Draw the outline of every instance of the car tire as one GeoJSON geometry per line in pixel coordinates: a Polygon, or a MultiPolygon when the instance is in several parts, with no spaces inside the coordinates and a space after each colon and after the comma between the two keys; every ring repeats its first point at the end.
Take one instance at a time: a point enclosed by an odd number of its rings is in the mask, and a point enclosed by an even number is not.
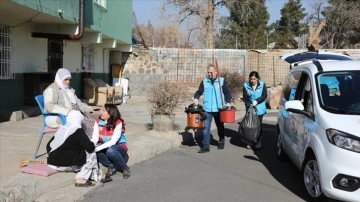
{"type": "Polygon", "coordinates": [[[277,136],[276,151],[276,155],[278,160],[283,161],[287,160],[287,156],[283,148],[283,147],[280,131],[281,130],[277,129],[277,136]]]}
{"type": "Polygon", "coordinates": [[[304,185],[309,197],[310,197],[310,201],[326,201],[326,197],[324,195],[322,191],[321,186],[320,176],[321,176],[317,161],[314,155],[307,156],[303,164],[302,171],[303,181],[304,185]]]}

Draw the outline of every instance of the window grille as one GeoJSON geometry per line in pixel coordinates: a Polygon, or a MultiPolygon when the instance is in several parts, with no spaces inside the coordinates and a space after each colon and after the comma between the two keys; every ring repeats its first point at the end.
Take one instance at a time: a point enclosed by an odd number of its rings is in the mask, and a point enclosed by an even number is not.
{"type": "Polygon", "coordinates": [[[103,7],[104,8],[106,8],[106,0],[94,0],[95,3],[103,7]]]}
{"type": "Polygon", "coordinates": [[[14,79],[15,77],[14,73],[12,71],[14,67],[14,51],[15,53],[14,44],[14,36],[13,31],[11,27],[4,26],[0,26],[0,79],[14,79]]]}
{"type": "Polygon", "coordinates": [[[94,67],[94,54],[95,56],[94,48],[89,46],[83,45],[82,48],[82,70],[87,71],[96,69],[94,67]]]}

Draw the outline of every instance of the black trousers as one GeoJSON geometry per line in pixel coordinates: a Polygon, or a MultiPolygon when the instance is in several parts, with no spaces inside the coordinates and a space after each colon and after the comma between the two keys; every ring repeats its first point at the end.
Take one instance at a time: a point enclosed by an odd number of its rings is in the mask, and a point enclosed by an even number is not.
{"type": "Polygon", "coordinates": [[[265,115],[258,115],[258,116],[260,123],[260,131],[259,138],[258,136],[257,142],[260,141],[263,134],[263,129],[262,124],[263,116],[265,115]]]}

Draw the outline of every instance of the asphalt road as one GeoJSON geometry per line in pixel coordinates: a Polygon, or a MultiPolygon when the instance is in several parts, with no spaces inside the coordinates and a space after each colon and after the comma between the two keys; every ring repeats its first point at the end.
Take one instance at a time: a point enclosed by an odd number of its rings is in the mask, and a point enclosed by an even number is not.
{"type": "Polygon", "coordinates": [[[195,201],[199,202],[220,201],[284,201],[288,202],[307,201],[307,197],[300,173],[291,162],[279,162],[275,155],[276,132],[274,123],[264,123],[263,149],[258,151],[247,150],[246,145],[237,135],[237,124],[226,125],[226,142],[224,150],[216,150],[217,136],[216,131],[211,131],[215,139],[209,153],[197,154],[199,147],[191,144],[191,135],[182,132],[186,144],[177,149],[168,151],[146,161],[136,164],[131,167],[132,176],[128,180],[123,179],[121,173],[113,176],[114,180],[92,191],[85,195],[84,201],[132,201],[136,202],[169,201],[195,201]]]}

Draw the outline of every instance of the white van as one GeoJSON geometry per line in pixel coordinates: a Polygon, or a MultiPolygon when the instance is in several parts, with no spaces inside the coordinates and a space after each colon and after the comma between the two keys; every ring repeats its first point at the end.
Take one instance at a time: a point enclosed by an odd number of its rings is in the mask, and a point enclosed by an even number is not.
{"type": "MultiPolygon", "coordinates": [[[[283,56],[284,60],[289,60],[292,68],[289,73],[287,82],[283,88],[283,95],[278,115],[277,134],[277,157],[281,160],[289,158],[302,173],[305,187],[312,201],[317,201],[327,198],[331,198],[344,201],[360,201],[360,62],[350,60],[352,58],[342,55],[323,53],[332,56],[328,58],[321,53],[310,52],[314,55],[303,59],[296,54],[283,56]],[[298,57],[301,62],[295,59],[290,57],[298,57]]],[[[305,52],[300,55],[309,53],[305,52]]]]}

